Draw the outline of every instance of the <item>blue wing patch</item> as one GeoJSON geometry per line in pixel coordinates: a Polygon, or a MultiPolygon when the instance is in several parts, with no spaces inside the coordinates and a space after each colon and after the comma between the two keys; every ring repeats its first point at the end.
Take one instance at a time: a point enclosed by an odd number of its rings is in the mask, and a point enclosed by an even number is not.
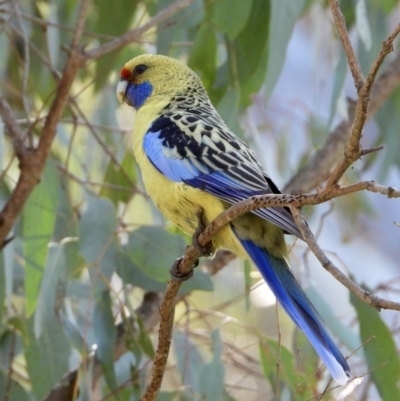
{"type": "MultiPolygon", "coordinates": [[[[200,130],[202,121],[197,121],[195,128],[190,130],[194,135],[187,134],[170,117],[161,117],[154,122],[145,136],[143,142],[144,151],[149,159],[156,169],[173,182],[184,182],[191,186],[205,191],[231,204],[258,195],[270,193],[281,193],[257,163],[247,147],[238,150],[236,145],[231,145],[228,141],[239,141],[232,135],[224,131],[222,136],[216,137],[222,142],[218,144],[215,140],[216,136],[209,130],[200,130]]],[[[282,228],[286,232],[302,238],[291,214],[287,209],[277,207],[256,210],[254,213],[282,228]]]]}

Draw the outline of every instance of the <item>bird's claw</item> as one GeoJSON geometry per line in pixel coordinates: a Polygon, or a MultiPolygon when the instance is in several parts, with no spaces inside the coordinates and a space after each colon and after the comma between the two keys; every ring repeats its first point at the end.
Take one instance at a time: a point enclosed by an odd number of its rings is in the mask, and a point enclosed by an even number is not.
{"type": "Polygon", "coordinates": [[[198,258],[197,260],[193,266],[189,271],[185,273],[181,272],[180,267],[181,262],[183,258],[184,257],[179,257],[181,258],[176,259],[171,268],[170,269],[170,274],[172,278],[176,281],[186,281],[190,279],[193,275],[194,274],[194,270],[193,269],[198,266],[199,262],[198,258]]]}

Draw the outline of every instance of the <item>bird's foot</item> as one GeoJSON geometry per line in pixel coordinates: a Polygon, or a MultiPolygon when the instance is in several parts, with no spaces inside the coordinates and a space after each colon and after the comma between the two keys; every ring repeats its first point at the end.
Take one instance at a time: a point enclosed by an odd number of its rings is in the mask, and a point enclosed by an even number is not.
{"type": "Polygon", "coordinates": [[[197,213],[198,219],[198,226],[195,232],[192,237],[192,244],[199,254],[200,257],[204,257],[202,256],[208,257],[212,256],[214,254],[214,250],[213,245],[211,241],[204,245],[199,244],[199,237],[203,232],[206,227],[206,223],[204,217],[204,210],[202,209],[197,213]]]}
{"type": "Polygon", "coordinates": [[[170,274],[172,278],[176,281],[186,281],[190,279],[193,276],[194,272],[194,268],[198,266],[199,262],[199,260],[198,259],[189,271],[185,273],[182,272],[180,268],[181,260],[182,262],[183,257],[176,259],[171,268],[170,269],[170,274]]]}

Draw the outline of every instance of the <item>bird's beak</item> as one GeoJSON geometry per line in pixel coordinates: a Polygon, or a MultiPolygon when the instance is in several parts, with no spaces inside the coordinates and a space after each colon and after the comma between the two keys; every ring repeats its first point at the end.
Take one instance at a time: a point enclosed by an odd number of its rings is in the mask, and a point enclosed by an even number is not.
{"type": "Polygon", "coordinates": [[[120,103],[123,103],[125,99],[125,95],[128,84],[128,81],[121,79],[118,84],[117,87],[117,97],[120,103]]]}

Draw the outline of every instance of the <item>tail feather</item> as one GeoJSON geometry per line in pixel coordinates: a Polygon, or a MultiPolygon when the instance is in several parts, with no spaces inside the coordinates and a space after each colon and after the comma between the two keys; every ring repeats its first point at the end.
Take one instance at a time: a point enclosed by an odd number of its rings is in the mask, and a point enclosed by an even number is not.
{"type": "Polygon", "coordinates": [[[277,258],[269,254],[266,249],[261,248],[253,242],[249,240],[244,240],[237,237],[249,255],[260,271],[264,279],[267,283],[279,302],[298,327],[302,329],[320,357],[327,367],[334,379],[339,384],[346,384],[350,375],[350,370],[346,360],[341,353],[325,329],[323,321],[319,314],[295,279],[286,262],[283,258],[277,258]]]}

